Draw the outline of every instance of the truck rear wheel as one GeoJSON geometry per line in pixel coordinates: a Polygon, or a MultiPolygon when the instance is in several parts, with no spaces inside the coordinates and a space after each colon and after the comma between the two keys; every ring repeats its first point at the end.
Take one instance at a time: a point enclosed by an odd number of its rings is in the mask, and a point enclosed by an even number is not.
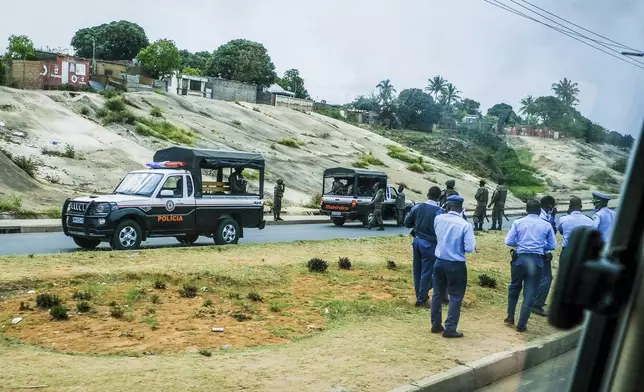
{"type": "Polygon", "coordinates": [[[331,219],[334,225],[339,226],[339,227],[344,225],[346,221],[346,218],[342,217],[336,217],[331,219]]]}
{"type": "Polygon", "coordinates": [[[177,236],[176,238],[179,243],[189,246],[192,245],[198,240],[199,236],[198,234],[189,234],[185,236],[177,236]]]}
{"type": "Polygon", "coordinates": [[[139,248],[142,240],[142,232],[139,224],[132,220],[124,220],[118,224],[110,242],[112,249],[117,250],[130,250],[139,248]]]}
{"type": "Polygon", "coordinates": [[[225,245],[234,244],[238,243],[239,239],[240,229],[238,223],[234,219],[230,218],[226,218],[221,221],[217,230],[214,236],[214,241],[216,245],[225,245]]]}
{"type": "Polygon", "coordinates": [[[87,250],[92,250],[99,246],[101,242],[101,240],[97,239],[92,239],[77,237],[73,237],[73,241],[80,247],[87,250]]]}

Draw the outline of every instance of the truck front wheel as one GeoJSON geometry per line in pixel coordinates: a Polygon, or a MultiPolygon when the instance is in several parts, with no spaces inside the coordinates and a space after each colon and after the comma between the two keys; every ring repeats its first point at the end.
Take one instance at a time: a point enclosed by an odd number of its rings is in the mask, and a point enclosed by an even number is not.
{"type": "Polygon", "coordinates": [[[214,236],[214,241],[216,245],[223,245],[234,244],[238,243],[239,239],[240,229],[238,223],[234,219],[230,218],[224,218],[220,223],[217,231],[214,236]]]}
{"type": "Polygon", "coordinates": [[[110,242],[112,249],[117,250],[130,250],[139,248],[142,240],[142,232],[139,224],[132,220],[125,220],[118,224],[110,242]]]}
{"type": "Polygon", "coordinates": [[[73,241],[81,248],[85,249],[86,250],[92,250],[99,246],[101,242],[101,240],[97,239],[93,239],[77,237],[73,237],[73,241]]]}

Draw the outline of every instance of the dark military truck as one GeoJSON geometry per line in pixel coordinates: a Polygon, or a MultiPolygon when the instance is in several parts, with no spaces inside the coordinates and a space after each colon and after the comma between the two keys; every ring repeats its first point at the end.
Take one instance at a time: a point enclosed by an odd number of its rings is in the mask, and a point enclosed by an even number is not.
{"type": "Polygon", "coordinates": [[[146,164],[150,169],[133,171],[127,174],[111,194],[67,199],[64,204],[62,214],[62,225],[65,234],[73,239],[78,246],[85,249],[94,249],[102,242],[108,242],[113,249],[120,250],[135,249],[149,237],[175,237],[181,244],[191,245],[201,236],[211,237],[217,245],[236,244],[242,236],[244,228],[264,229],[263,208],[263,191],[265,164],[262,154],[172,147],[155,153],[152,163],[146,164]],[[250,185],[243,178],[243,169],[258,171],[259,175],[259,186],[249,190],[250,185]],[[202,172],[217,180],[205,182],[202,172]]]}
{"type": "MultiPolygon", "coordinates": [[[[373,213],[373,208],[370,204],[379,184],[385,184],[385,201],[383,205],[383,220],[398,220],[395,205],[398,193],[395,187],[387,184],[387,174],[383,172],[346,168],[332,168],[324,170],[322,198],[320,204],[320,213],[330,216],[332,222],[337,226],[342,226],[348,221],[357,221],[367,226],[373,213]]],[[[407,199],[405,215],[410,211],[414,203],[407,199]]]]}

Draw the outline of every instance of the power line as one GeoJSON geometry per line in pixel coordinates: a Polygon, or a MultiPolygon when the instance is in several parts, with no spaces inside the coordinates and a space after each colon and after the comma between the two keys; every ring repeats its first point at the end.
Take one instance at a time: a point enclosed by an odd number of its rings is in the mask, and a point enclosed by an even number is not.
{"type": "Polygon", "coordinates": [[[583,30],[601,38],[613,43],[620,47],[634,51],[639,51],[615,41],[602,35],[596,33],[577,24],[550,12],[544,9],[525,0],[520,0],[523,2],[554,17],[583,30]]]}
{"type": "MultiPolygon", "coordinates": [[[[494,6],[543,25],[565,35],[582,43],[619,60],[644,70],[644,63],[628,58],[618,56],[590,43],[577,37],[582,37],[601,45],[602,44],[598,42],[573,31],[572,33],[563,29],[549,24],[530,16],[520,11],[513,8],[512,7],[497,0],[482,0],[494,6]]],[[[615,49],[610,49],[618,53],[615,49]]]]}
{"type": "MultiPolygon", "coordinates": [[[[509,0],[513,3],[533,13],[566,29],[566,31],[587,40],[592,41],[609,50],[621,56],[621,52],[610,47],[611,44],[604,43],[594,39],[588,37],[578,32],[573,29],[558,22],[552,19],[526,7],[520,4],[514,0],[509,0]]],[[[609,41],[615,42],[623,48],[635,50],[624,45],[618,43],[609,39],[609,41]]],[[[644,62],[634,59],[629,59],[640,64],[644,66],[644,62]]],[[[521,0],[529,4],[527,1],[521,0]]],[[[597,34],[592,32],[591,32],[593,34],[597,34]]]]}

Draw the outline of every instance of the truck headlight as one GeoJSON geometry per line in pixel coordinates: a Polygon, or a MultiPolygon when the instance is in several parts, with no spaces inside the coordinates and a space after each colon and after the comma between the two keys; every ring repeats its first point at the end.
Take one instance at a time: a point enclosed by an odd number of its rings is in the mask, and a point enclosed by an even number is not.
{"type": "Polygon", "coordinates": [[[99,203],[94,205],[94,213],[98,215],[108,215],[112,209],[112,205],[109,203],[99,203]]]}

